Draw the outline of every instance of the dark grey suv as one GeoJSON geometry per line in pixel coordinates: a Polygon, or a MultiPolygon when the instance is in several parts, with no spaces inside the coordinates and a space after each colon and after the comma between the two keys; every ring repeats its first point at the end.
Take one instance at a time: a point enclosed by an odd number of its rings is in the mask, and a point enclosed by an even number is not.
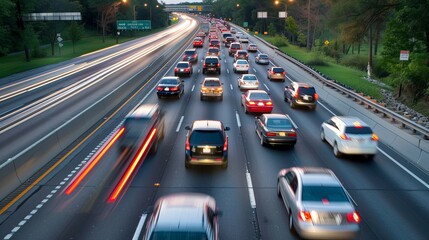
{"type": "Polygon", "coordinates": [[[192,125],[185,128],[188,132],[186,137],[185,150],[185,167],[188,168],[194,165],[219,165],[223,168],[227,168],[228,164],[228,137],[225,131],[229,131],[229,127],[225,127],[221,121],[209,120],[196,120],[192,125]]]}
{"type": "Polygon", "coordinates": [[[298,106],[304,106],[308,107],[312,110],[315,110],[317,105],[318,95],[316,92],[315,88],[311,85],[307,83],[299,82],[292,82],[289,86],[285,87],[284,94],[284,100],[289,102],[291,107],[294,108],[298,106]]]}
{"type": "Polygon", "coordinates": [[[209,72],[216,73],[219,75],[221,74],[221,66],[220,59],[216,56],[207,56],[204,61],[203,64],[203,68],[202,73],[205,74],[209,72]]]}

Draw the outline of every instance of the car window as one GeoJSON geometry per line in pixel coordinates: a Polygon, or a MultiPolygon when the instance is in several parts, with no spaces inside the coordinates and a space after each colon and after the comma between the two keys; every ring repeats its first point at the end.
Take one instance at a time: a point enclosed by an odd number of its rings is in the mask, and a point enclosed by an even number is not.
{"type": "Polygon", "coordinates": [[[315,89],[312,87],[300,87],[299,92],[302,95],[314,95],[315,93],[315,89]]]}
{"type": "Polygon", "coordinates": [[[291,122],[287,119],[268,119],[267,123],[267,127],[274,128],[292,128],[292,126],[291,122]]]}
{"type": "Polygon", "coordinates": [[[204,86],[221,86],[221,83],[219,81],[211,80],[207,80],[204,82],[204,86]]]}
{"type": "Polygon", "coordinates": [[[148,118],[126,118],[124,125],[126,132],[126,136],[129,137],[133,137],[137,138],[141,136],[144,129],[148,128],[152,121],[149,121],[152,119],[148,118]]]}
{"type": "Polygon", "coordinates": [[[212,48],[208,50],[210,53],[217,53],[220,51],[218,49],[212,48]]]}
{"type": "Polygon", "coordinates": [[[291,172],[288,172],[286,175],[286,177],[287,181],[293,192],[294,193],[296,193],[298,185],[298,183],[297,178],[295,174],[291,172]]]}
{"type": "Polygon", "coordinates": [[[251,75],[247,75],[243,77],[243,80],[257,80],[256,76],[251,75]]]}
{"type": "Polygon", "coordinates": [[[176,84],[178,83],[176,79],[162,79],[160,82],[160,84],[176,84]]]}
{"type": "Polygon", "coordinates": [[[273,72],[277,73],[281,73],[284,72],[284,69],[280,67],[274,67],[273,70],[273,72]]]}
{"type": "Polygon", "coordinates": [[[190,139],[190,144],[193,145],[221,145],[224,143],[223,136],[222,132],[218,131],[206,131],[197,130],[193,131],[191,136],[190,139]]]}
{"type": "Polygon", "coordinates": [[[240,45],[238,44],[231,44],[231,46],[230,47],[235,49],[239,49],[240,47],[240,45]]]}
{"type": "Polygon", "coordinates": [[[268,94],[267,93],[259,92],[254,92],[249,94],[249,99],[255,99],[270,100],[270,98],[268,94]]]}
{"type": "Polygon", "coordinates": [[[213,40],[212,39],[211,44],[219,44],[219,41],[215,40],[213,40]]]}
{"type": "Polygon", "coordinates": [[[218,59],[216,58],[206,58],[205,61],[207,63],[218,63],[218,59]]]}
{"type": "Polygon", "coordinates": [[[348,199],[342,187],[336,186],[303,186],[302,191],[302,201],[326,202],[348,202],[348,199]]]}
{"type": "Polygon", "coordinates": [[[192,51],[188,50],[190,51],[185,51],[185,54],[188,55],[192,55],[196,52],[194,51],[192,51]]]}
{"type": "Polygon", "coordinates": [[[178,63],[177,66],[179,68],[185,68],[189,67],[189,64],[187,63],[178,63]]]}
{"type": "Polygon", "coordinates": [[[205,232],[184,231],[155,231],[150,238],[152,240],[181,240],[185,239],[192,240],[207,240],[208,238],[205,232]]]}
{"type": "Polygon", "coordinates": [[[249,63],[245,60],[237,60],[237,64],[247,64],[249,63]]]}
{"type": "Polygon", "coordinates": [[[357,127],[353,126],[354,127],[346,127],[345,129],[345,133],[352,134],[371,134],[373,133],[370,127],[365,126],[361,126],[357,127]]]}

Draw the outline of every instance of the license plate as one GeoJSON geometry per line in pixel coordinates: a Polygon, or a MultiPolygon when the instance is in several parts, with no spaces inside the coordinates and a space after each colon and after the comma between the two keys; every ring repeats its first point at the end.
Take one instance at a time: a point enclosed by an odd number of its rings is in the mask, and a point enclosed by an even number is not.
{"type": "Polygon", "coordinates": [[[309,100],[309,96],[306,95],[304,96],[303,97],[304,100],[309,100]]]}
{"type": "Polygon", "coordinates": [[[208,68],[209,71],[214,71],[216,69],[214,68],[208,68]]]}
{"type": "Polygon", "coordinates": [[[275,75],[279,76],[282,74],[278,73],[275,75]]]}
{"type": "Polygon", "coordinates": [[[184,70],[185,69],[180,69],[180,72],[183,72],[184,70]]]}
{"type": "Polygon", "coordinates": [[[211,152],[209,148],[203,148],[203,153],[210,153],[211,152]]]}
{"type": "Polygon", "coordinates": [[[166,91],[168,91],[171,90],[167,87],[163,89],[166,91]]]}
{"type": "Polygon", "coordinates": [[[282,132],[281,132],[280,131],[279,136],[283,136],[281,137],[286,136],[286,133],[282,132]]]}
{"type": "Polygon", "coordinates": [[[259,104],[258,102],[258,106],[264,106],[264,103],[260,102],[259,104]]]}

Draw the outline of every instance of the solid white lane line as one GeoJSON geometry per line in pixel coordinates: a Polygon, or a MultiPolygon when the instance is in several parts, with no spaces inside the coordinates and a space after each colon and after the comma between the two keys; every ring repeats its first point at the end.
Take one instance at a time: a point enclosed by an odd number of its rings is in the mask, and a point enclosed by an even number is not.
{"type": "Polygon", "coordinates": [[[256,202],[254,194],[252,182],[250,173],[248,172],[246,172],[246,178],[248,187],[250,202],[252,209],[255,209],[256,207],[256,202]]]}
{"type": "Polygon", "coordinates": [[[263,84],[268,91],[270,91],[270,90],[266,84],[265,83],[263,84]]]}
{"type": "Polygon", "coordinates": [[[290,82],[294,82],[290,77],[286,76],[286,77],[290,82]]]}
{"type": "Polygon", "coordinates": [[[179,132],[180,130],[180,128],[184,118],[184,116],[181,116],[180,120],[179,121],[178,125],[176,129],[176,132],[179,132]]]}
{"type": "MultiPolygon", "coordinates": [[[[400,163],[384,151],[378,147],[377,146],[377,150],[380,152],[390,160],[407,173],[412,177],[419,182],[425,187],[429,189],[429,184],[424,181],[400,163]]],[[[333,112],[324,105],[322,103],[318,102],[318,104],[319,104],[323,107],[329,112],[333,115],[336,116],[333,112]]]]}
{"type": "Polygon", "coordinates": [[[323,104],[319,101],[318,100],[318,104],[322,106],[324,108],[334,116],[336,116],[336,114],[334,113],[323,104]]]}
{"type": "Polygon", "coordinates": [[[194,84],[191,90],[191,92],[193,92],[195,88],[195,86],[194,84]]]}
{"type": "Polygon", "coordinates": [[[141,217],[135,232],[133,237],[132,240],[138,240],[142,229],[146,218],[147,216],[147,214],[143,214],[141,217]]]}
{"type": "Polygon", "coordinates": [[[237,111],[236,112],[236,118],[238,127],[241,128],[241,123],[239,115],[237,111]]]}

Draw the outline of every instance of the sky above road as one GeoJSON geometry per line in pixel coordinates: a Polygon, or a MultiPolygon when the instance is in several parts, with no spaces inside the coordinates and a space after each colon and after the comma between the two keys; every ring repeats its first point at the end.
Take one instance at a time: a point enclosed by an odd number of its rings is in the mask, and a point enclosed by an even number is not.
{"type": "Polygon", "coordinates": [[[189,3],[199,2],[199,3],[203,1],[201,0],[191,0],[193,1],[189,0],[190,1],[182,0],[163,0],[163,2],[165,2],[167,4],[176,4],[184,2],[191,2],[189,3]]]}

